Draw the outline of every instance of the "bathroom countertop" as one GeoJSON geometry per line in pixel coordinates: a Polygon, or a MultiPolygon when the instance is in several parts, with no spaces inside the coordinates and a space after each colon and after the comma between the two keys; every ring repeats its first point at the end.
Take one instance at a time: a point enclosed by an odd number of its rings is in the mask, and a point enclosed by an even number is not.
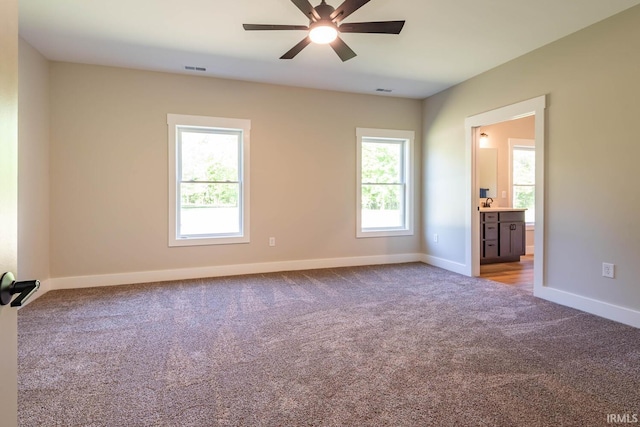
{"type": "Polygon", "coordinates": [[[484,207],[480,207],[479,210],[482,212],[491,212],[512,211],[525,211],[528,209],[518,208],[498,207],[492,207],[488,208],[484,207]]]}

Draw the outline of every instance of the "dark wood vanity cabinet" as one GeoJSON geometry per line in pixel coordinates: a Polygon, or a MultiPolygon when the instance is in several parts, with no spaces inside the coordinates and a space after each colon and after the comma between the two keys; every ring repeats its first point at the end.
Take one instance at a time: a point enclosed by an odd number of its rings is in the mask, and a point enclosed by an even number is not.
{"type": "Polygon", "coordinates": [[[520,256],[525,254],[526,245],[525,234],[525,230],[524,211],[491,211],[480,213],[481,250],[480,263],[485,264],[491,263],[520,261],[520,256]]]}

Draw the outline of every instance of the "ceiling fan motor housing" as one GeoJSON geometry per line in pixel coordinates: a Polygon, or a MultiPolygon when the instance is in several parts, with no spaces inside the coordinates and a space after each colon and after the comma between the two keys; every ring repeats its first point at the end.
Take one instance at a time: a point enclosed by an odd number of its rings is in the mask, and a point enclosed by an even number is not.
{"type": "Polygon", "coordinates": [[[331,22],[331,15],[335,10],[335,8],[330,5],[326,4],[323,0],[322,3],[317,6],[313,9],[317,12],[321,19],[320,21],[326,21],[324,20],[331,22]]]}

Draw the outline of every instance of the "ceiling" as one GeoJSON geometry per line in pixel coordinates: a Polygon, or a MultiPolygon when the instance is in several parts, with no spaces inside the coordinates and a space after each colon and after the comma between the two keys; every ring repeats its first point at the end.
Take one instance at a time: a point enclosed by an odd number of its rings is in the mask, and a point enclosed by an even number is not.
{"type": "MultiPolygon", "coordinates": [[[[63,61],[202,75],[304,87],[415,98],[424,98],[640,3],[634,0],[372,0],[345,20],[349,22],[407,20],[401,35],[361,34],[345,34],[341,37],[359,56],[343,63],[328,45],[310,45],[292,60],[279,60],[280,56],[305,37],[304,31],[243,31],[242,23],[308,25],[305,17],[290,0],[121,0],[99,1],[83,0],[19,0],[19,35],[50,60],[63,61]],[[186,71],[184,66],[204,67],[206,72],[186,71]],[[377,89],[392,90],[381,94],[377,89]]],[[[343,0],[327,0],[336,8],[343,0]]],[[[321,0],[311,0],[314,6],[321,0]]]]}

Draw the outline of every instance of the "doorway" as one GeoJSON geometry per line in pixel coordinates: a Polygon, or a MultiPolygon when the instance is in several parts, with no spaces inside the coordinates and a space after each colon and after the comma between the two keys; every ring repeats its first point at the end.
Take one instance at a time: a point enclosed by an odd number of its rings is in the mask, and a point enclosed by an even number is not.
{"type": "Polygon", "coordinates": [[[525,117],[476,128],[477,153],[476,162],[477,177],[480,190],[478,204],[481,212],[480,277],[527,290],[533,292],[533,284],[535,209],[535,115],[525,117]],[[512,222],[516,215],[521,222],[510,223],[516,230],[508,232],[513,240],[504,242],[502,234],[505,223],[484,222],[489,218],[497,220],[499,216],[509,217],[512,222]]]}
{"type": "Polygon", "coordinates": [[[534,234],[536,262],[533,267],[533,292],[535,296],[540,291],[544,283],[545,260],[544,255],[545,244],[544,239],[544,181],[545,121],[546,96],[542,96],[469,117],[465,121],[467,157],[467,175],[469,184],[467,202],[467,235],[465,244],[468,275],[473,276],[480,276],[480,217],[479,206],[480,184],[478,176],[479,141],[480,135],[479,128],[532,116],[534,125],[535,157],[535,229],[534,234]]]}

